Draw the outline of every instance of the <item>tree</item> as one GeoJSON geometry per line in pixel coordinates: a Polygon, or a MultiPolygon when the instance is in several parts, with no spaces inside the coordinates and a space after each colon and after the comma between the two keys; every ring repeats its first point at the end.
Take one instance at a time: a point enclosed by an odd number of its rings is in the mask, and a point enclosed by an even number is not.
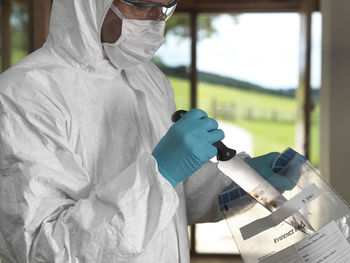
{"type": "MultiPolygon", "coordinates": [[[[180,13],[178,14],[174,14],[167,22],[165,34],[173,34],[182,39],[190,38],[190,18],[188,14],[180,13]]],[[[205,14],[198,16],[198,40],[202,40],[206,38],[209,38],[214,35],[217,31],[214,25],[215,19],[218,19],[219,14],[205,14]]],[[[231,17],[236,24],[238,21],[238,15],[234,14],[230,14],[231,17]]]]}

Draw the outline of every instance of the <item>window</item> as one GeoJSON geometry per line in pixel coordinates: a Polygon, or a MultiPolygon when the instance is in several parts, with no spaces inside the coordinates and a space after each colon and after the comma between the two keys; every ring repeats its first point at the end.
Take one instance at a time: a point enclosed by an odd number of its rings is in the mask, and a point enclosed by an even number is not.
{"type": "Polygon", "coordinates": [[[29,53],[29,13],[28,9],[29,3],[27,0],[17,1],[3,0],[0,5],[1,11],[1,50],[0,54],[1,58],[0,62],[2,71],[15,64],[29,53]]]}
{"type": "Polygon", "coordinates": [[[253,155],[261,155],[273,151],[282,151],[287,147],[294,147],[295,142],[295,128],[296,102],[294,97],[298,82],[298,75],[299,15],[295,13],[280,13],[276,14],[266,13],[264,14],[221,15],[215,19],[214,24],[217,32],[213,37],[202,40],[198,44],[198,68],[200,81],[198,87],[198,103],[199,107],[206,110],[212,116],[228,125],[232,125],[232,132],[237,135],[226,134],[233,140],[227,144],[240,151],[245,151],[253,155]]]}
{"type": "MultiPolygon", "coordinates": [[[[210,14],[200,13],[197,18],[198,29],[197,58],[196,64],[198,81],[197,86],[197,107],[204,109],[212,116],[219,120],[220,125],[226,133],[225,144],[239,151],[245,151],[254,156],[265,154],[272,151],[282,151],[288,147],[294,148],[296,143],[296,117],[298,104],[295,96],[299,81],[299,71],[300,15],[295,12],[275,13],[210,14]]],[[[190,109],[190,83],[188,79],[190,75],[191,58],[190,25],[190,16],[184,13],[179,15],[187,21],[181,26],[167,34],[165,44],[157,54],[157,59],[163,67],[174,87],[178,109],[190,109]],[[173,68],[177,72],[172,72],[169,68],[173,68]]],[[[194,253],[236,254],[238,252],[225,221],[213,224],[201,224],[196,226],[194,232],[194,253]]],[[[313,143],[318,141],[318,117],[319,107],[316,102],[316,109],[313,113],[313,117],[311,153],[314,163],[318,162],[319,143],[313,143]]],[[[315,25],[315,30],[319,30],[319,25],[315,25]]],[[[317,68],[317,60],[313,65],[317,68]]]]}
{"type": "MultiPolygon", "coordinates": [[[[212,37],[204,39],[198,42],[198,70],[199,74],[198,95],[198,105],[218,120],[226,134],[225,144],[239,152],[244,151],[254,156],[262,155],[274,151],[280,152],[289,147],[295,148],[295,122],[297,105],[295,95],[298,84],[299,56],[299,15],[295,13],[274,13],[250,14],[232,15],[227,14],[217,16],[213,22],[216,32],[212,37]]],[[[235,253],[233,241],[224,221],[217,224],[202,224],[197,226],[196,237],[196,248],[199,253],[235,253]]],[[[200,14],[199,20],[206,16],[211,15],[200,14]]]]}

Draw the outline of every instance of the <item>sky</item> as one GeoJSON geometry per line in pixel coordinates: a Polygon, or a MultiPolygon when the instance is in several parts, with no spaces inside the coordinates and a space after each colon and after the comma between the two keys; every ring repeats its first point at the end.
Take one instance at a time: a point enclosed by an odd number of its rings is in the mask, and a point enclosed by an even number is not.
{"type": "MultiPolygon", "coordinates": [[[[238,17],[238,21],[234,21],[229,15],[221,15],[214,21],[214,25],[218,32],[211,37],[200,41],[198,45],[198,57],[197,64],[199,70],[214,73],[247,81],[269,88],[277,89],[284,88],[292,88],[296,87],[298,83],[299,61],[299,34],[300,19],[297,13],[272,13],[258,14],[243,14],[238,17]]],[[[156,55],[160,57],[167,65],[173,66],[190,64],[190,40],[180,40],[176,37],[172,35],[168,35],[165,43],[156,55]]],[[[313,17],[312,79],[312,87],[320,87],[321,55],[321,15],[316,13],[313,17]]]]}

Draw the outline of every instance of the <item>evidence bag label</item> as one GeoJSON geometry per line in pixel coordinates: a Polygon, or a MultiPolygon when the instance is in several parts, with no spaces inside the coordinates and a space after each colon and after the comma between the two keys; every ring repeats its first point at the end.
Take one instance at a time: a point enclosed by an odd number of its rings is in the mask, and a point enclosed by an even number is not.
{"type": "Polygon", "coordinates": [[[261,263],[346,263],[350,262],[350,245],[334,221],[332,221],[317,232],[297,243],[285,249],[259,261],[261,263]]]}
{"type": "Polygon", "coordinates": [[[252,222],[250,224],[243,226],[240,230],[243,239],[245,240],[254,236],[268,229],[276,226],[286,219],[294,214],[298,214],[298,210],[306,206],[322,194],[321,190],[314,184],[305,189],[301,192],[282,205],[280,208],[270,215],[252,222]]]}

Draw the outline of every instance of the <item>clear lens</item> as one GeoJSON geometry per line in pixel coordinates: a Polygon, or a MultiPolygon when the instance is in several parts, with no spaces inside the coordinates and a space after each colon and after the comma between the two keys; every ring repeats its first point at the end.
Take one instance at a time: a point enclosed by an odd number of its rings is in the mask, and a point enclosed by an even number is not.
{"type": "MultiPolygon", "coordinates": [[[[146,7],[146,6],[136,6],[130,2],[132,2],[135,3],[136,1],[130,1],[130,0],[119,0],[116,4],[119,9],[125,17],[129,19],[135,19],[135,20],[154,20],[154,21],[166,21],[173,13],[175,11],[176,4],[169,8],[158,6],[146,7]]],[[[173,2],[173,1],[150,1],[149,3],[158,3],[158,2],[161,2],[161,4],[167,4],[167,2],[173,2]]],[[[142,3],[147,3],[145,1],[142,1],[142,3]]],[[[138,2],[141,3],[141,1],[137,1],[138,2]]]]}
{"type": "Polygon", "coordinates": [[[165,19],[162,20],[166,20],[165,21],[169,19],[174,12],[176,8],[177,5],[175,5],[169,8],[163,8],[163,14],[165,14],[165,19]]]}
{"type": "Polygon", "coordinates": [[[123,1],[133,5],[138,6],[148,7],[155,6],[167,7],[169,8],[172,6],[177,4],[178,2],[178,0],[125,0],[123,1]]]}

